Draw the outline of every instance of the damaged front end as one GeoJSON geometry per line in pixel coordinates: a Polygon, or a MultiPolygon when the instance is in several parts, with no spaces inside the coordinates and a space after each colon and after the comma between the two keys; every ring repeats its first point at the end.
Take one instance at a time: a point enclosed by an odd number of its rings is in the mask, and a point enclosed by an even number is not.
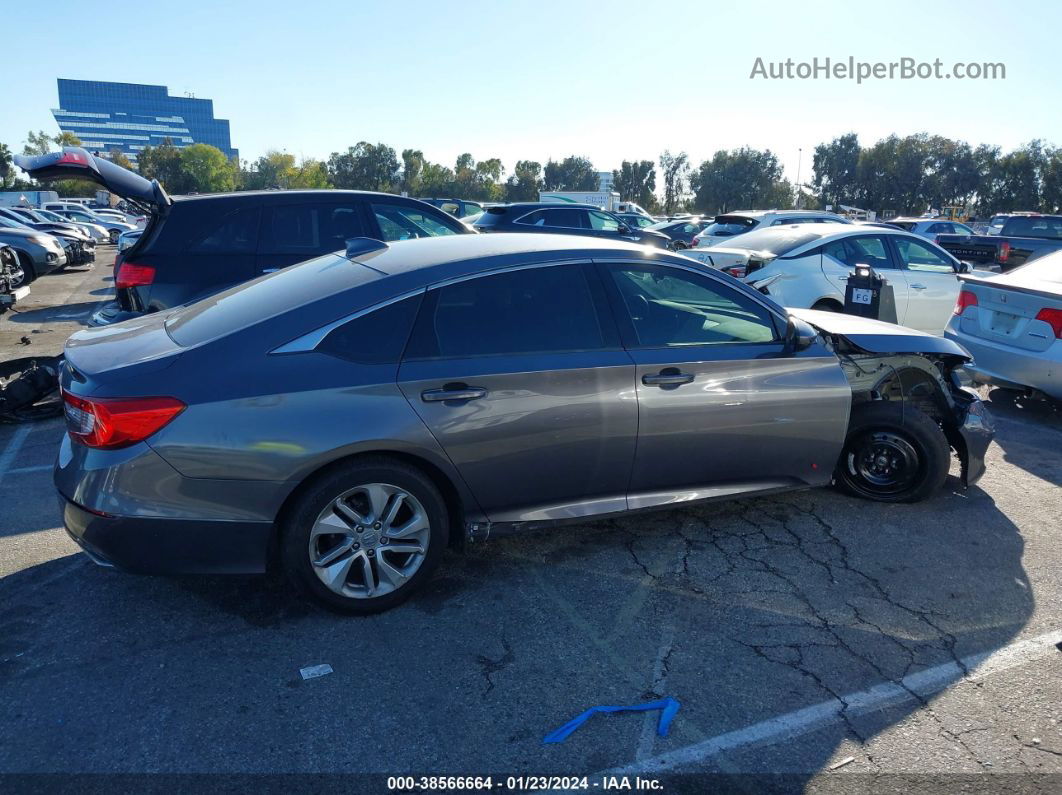
{"type": "Polygon", "coordinates": [[[975,391],[962,386],[957,370],[972,359],[962,347],[951,341],[895,325],[838,314],[808,310],[790,310],[821,332],[827,344],[837,356],[852,388],[853,406],[867,401],[899,401],[920,411],[937,422],[959,460],[963,485],[967,487],[977,482],[985,472],[985,453],[994,436],[994,425],[990,414],[975,391]]]}

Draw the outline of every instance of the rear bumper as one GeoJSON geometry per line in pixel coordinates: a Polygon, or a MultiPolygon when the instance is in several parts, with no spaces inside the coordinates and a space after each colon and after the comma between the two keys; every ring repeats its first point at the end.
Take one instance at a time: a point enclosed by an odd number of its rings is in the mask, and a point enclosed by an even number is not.
{"type": "Polygon", "coordinates": [[[1006,387],[1036,389],[1057,400],[1062,401],[1062,361],[1054,361],[1051,356],[1062,356],[1062,343],[1057,341],[1046,351],[1038,353],[1026,352],[1019,348],[997,344],[956,330],[949,324],[944,336],[965,347],[975,360],[963,367],[975,382],[1006,387]]]}
{"type": "Polygon", "coordinates": [[[267,551],[272,526],[267,523],[176,520],[169,519],[116,517],[89,511],[60,495],[59,500],[64,525],[69,535],[97,564],[139,574],[254,574],[266,571],[267,551]]]}

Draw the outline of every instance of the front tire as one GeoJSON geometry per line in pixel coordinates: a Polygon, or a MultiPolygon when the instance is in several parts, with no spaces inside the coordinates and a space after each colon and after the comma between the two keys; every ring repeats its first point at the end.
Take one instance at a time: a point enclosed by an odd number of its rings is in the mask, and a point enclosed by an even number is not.
{"type": "Polygon", "coordinates": [[[943,487],[950,465],[950,449],[944,433],[933,419],[912,406],[896,402],[877,401],[853,406],[848,433],[835,473],[835,482],[840,489],[855,496],[876,501],[892,503],[922,501],[943,487]]]}
{"type": "Polygon", "coordinates": [[[17,265],[10,282],[12,288],[17,288],[24,285],[28,285],[35,281],[37,277],[36,271],[29,256],[21,252],[16,252],[17,265]]]}
{"type": "Polygon", "coordinates": [[[434,483],[419,469],[382,456],[355,460],[334,468],[313,482],[298,498],[286,518],[282,531],[282,558],[285,572],[301,592],[333,611],[351,614],[369,614],[384,611],[401,603],[431,576],[449,540],[449,523],[445,501],[434,483]]]}

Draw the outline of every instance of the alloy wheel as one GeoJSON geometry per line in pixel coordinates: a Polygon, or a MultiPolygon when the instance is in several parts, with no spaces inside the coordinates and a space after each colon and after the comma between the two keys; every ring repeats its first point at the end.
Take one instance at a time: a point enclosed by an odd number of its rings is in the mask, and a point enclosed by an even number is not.
{"type": "Polygon", "coordinates": [[[308,551],[313,572],[331,591],[348,598],[370,599],[393,592],[407,582],[423,564],[430,539],[430,524],[425,509],[417,499],[406,490],[390,484],[373,483],[358,486],[339,495],[319,514],[310,532],[308,551]]]}

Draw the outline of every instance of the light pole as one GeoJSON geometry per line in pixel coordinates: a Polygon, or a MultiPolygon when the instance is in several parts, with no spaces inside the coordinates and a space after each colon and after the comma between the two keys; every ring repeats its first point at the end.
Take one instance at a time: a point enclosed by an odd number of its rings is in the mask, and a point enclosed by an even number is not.
{"type": "Polygon", "coordinates": [[[797,191],[795,199],[795,209],[800,209],[801,199],[801,180],[800,182],[802,159],[802,148],[798,148],[798,166],[796,184],[796,189],[797,191]]]}

